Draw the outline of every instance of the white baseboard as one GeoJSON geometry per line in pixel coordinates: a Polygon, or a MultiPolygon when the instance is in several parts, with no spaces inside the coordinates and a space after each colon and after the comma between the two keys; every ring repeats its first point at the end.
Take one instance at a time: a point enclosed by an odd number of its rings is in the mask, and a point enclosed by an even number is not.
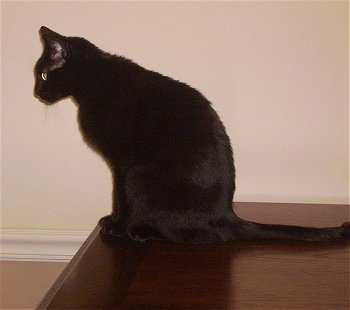
{"type": "Polygon", "coordinates": [[[69,261],[79,249],[91,232],[87,231],[66,231],[44,230],[27,230],[5,229],[0,229],[0,260],[35,261],[69,261]]]}

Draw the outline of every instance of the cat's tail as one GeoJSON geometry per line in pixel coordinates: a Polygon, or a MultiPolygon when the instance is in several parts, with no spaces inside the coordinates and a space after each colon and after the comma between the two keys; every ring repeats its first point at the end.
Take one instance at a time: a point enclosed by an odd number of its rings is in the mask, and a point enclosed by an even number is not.
{"type": "Polygon", "coordinates": [[[318,228],[286,225],[264,224],[246,221],[238,217],[233,221],[235,222],[231,227],[232,239],[237,240],[256,240],[260,241],[264,240],[269,241],[309,241],[318,242],[341,241],[350,240],[350,222],[344,222],[341,226],[335,227],[318,228]]]}

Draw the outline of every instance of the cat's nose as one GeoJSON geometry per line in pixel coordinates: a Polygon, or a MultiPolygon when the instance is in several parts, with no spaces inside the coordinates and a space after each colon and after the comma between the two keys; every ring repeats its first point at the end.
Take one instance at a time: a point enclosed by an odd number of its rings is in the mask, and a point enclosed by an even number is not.
{"type": "Polygon", "coordinates": [[[35,98],[36,98],[41,101],[43,101],[43,99],[40,95],[39,89],[36,87],[35,86],[33,93],[35,98]]]}
{"type": "Polygon", "coordinates": [[[38,96],[38,87],[37,83],[35,83],[34,90],[34,95],[37,96],[38,96]]]}
{"type": "Polygon", "coordinates": [[[35,88],[33,92],[34,96],[34,97],[39,98],[40,98],[40,97],[36,89],[35,88]]]}
{"type": "Polygon", "coordinates": [[[37,82],[36,84],[35,82],[34,91],[34,96],[38,98],[40,98],[40,87],[37,82]]]}

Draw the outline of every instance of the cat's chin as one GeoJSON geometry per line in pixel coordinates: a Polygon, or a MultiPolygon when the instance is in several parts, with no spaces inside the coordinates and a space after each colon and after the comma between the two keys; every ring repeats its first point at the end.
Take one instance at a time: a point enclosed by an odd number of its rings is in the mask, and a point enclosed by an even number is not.
{"type": "Polygon", "coordinates": [[[42,103],[48,106],[53,105],[58,102],[67,98],[67,97],[55,99],[51,98],[44,98],[36,94],[35,93],[35,97],[42,103]]]}
{"type": "Polygon", "coordinates": [[[40,98],[38,98],[40,102],[48,106],[54,105],[56,102],[50,102],[40,98]]]}
{"type": "Polygon", "coordinates": [[[42,103],[46,105],[52,105],[57,101],[46,100],[48,99],[43,98],[37,94],[35,93],[34,92],[34,97],[40,101],[42,103]]]}

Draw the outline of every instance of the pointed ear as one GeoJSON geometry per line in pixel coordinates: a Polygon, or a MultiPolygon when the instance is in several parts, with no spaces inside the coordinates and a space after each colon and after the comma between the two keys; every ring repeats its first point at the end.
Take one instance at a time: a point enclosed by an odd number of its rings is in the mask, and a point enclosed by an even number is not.
{"type": "Polygon", "coordinates": [[[42,26],[40,29],[40,34],[42,39],[44,43],[45,48],[49,53],[51,59],[57,61],[62,60],[68,56],[69,52],[69,45],[66,37],[63,36],[53,31],[46,27],[42,26]]]}

